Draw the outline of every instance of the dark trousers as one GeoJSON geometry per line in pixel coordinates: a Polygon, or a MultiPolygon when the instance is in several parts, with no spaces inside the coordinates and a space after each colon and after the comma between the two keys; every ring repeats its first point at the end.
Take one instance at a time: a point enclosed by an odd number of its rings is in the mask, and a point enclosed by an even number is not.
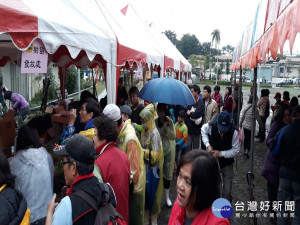
{"type": "Polygon", "coordinates": [[[264,141],[265,139],[265,129],[266,131],[265,126],[266,122],[267,118],[268,117],[260,116],[263,126],[262,128],[259,128],[259,133],[258,133],[260,140],[264,141]]]}
{"type": "Polygon", "coordinates": [[[277,198],[277,200],[282,202],[282,206],[280,211],[281,215],[282,216],[277,218],[277,224],[280,225],[285,225],[290,224],[289,221],[289,217],[282,217],[283,213],[287,213],[292,212],[290,211],[286,211],[284,205],[285,203],[286,205],[286,201],[294,201],[295,203],[294,207],[294,211],[292,211],[294,213],[294,218],[292,219],[292,223],[293,225],[300,224],[300,183],[283,178],[279,177],[279,188],[277,198]]]}
{"type": "MultiPolygon", "coordinates": [[[[270,202],[270,206],[272,206],[274,201],[277,201],[278,186],[274,186],[268,182],[267,184],[268,194],[268,201],[270,202]]],[[[276,212],[273,209],[273,207],[270,207],[269,210],[270,212],[274,213],[275,217],[276,216],[276,212]]]]}
{"type": "Polygon", "coordinates": [[[188,146],[187,150],[189,151],[193,149],[201,149],[200,143],[201,135],[199,134],[195,135],[197,134],[188,134],[188,141],[187,146],[188,146]]]}
{"type": "Polygon", "coordinates": [[[175,158],[175,162],[178,166],[181,156],[185,154],[186,150],[187,149],[180,149],[180,148],[176,146],[175,158]]]}
{"type": "Polygon", "coordinates": [[[246,150],[247,148],[248,152],[250,151],[251,143],[251,130],[245,129],[244,127],[243,131],[244,129],[244,150],[246,150]]]}
{"type": "Polygon", "coordinates": [[[164,189],[169,189],[170,187],[170,183],[171,181],[164,178],[163,177],[164,189]]]}
{"type": "Polygon", "coordinates": [[[233,119],[235,123],[236,127],[238,125],[237,122],[238,115],[237,110],[235,111],[233,111],[233,119]]]}

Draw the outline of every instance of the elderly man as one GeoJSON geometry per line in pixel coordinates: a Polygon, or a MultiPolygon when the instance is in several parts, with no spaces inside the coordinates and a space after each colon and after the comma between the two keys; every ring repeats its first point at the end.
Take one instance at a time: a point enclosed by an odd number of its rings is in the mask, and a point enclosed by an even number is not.
{"type": "Polygon", "coordinates": [[[235,129],[235,125],[231,120],[231,116],[227,111],[222,111],[221,113],[208,123],[202,126],[201,133],[202,135],[202,139],[207,151],[211,153],[214,157],[218,158],[223,182],[222,197],[228,199],[226,200],[232,201],[232,197],[231,193],[232,187],[232,182],[234,174],[233,169],[234,158],[238,153],[240,149],[238,133],[235,129]]]}
{"type": "MultiPolygon", "coordinates": [[[[120,120],[121,112],[117,105],[112,104],[108,104],[104,109],[103,114],[109,118],[115,121],[118,127],[119,134],[117,140],[117,147],[121,150],[127,154],[130,165],[130,169],[132,178],[133,193],[129,197],[129,224],[143,224],[144,220],[145,189],[145,180],[144,157],[143,151],[134,129],[131,124],[131,120],[129,119],[124,122],[124,118],[120,120]]],[[[122,106],[123,110],[122,117],[124,113],[129,113],[129,111],[124,110],[124,106],[122,106]]],[[[130,110],[129,106],[126,110],[130,110]]]]}
{"type": "MultiPolygon", "coordinates": [[[[75,134],[67,143],[65,147],[61,146],[57,146],[54,150],[54,154],[63,156],[61,163],[64,173],[66,185],[71,186],[67,193],[67,196],[63,198],[59,204],[55,202],[56,193],[52,198],[48,205],[46,225],[70,225],[75,223],[78,224],[94,224],[96,213],[87,201],[75,194],[77,190],[82,190],[91,197],[98,203],[98,207],[101,207],[105,198],[105,191],[104,184],[100,184],[98,180],[93,174],[95,155],[93,141],[83,135],[75,134]]],[[[116,201],[113,190],[108,184],[110,191],[110,199],[112,204],[116,207],[116,201]]]]}

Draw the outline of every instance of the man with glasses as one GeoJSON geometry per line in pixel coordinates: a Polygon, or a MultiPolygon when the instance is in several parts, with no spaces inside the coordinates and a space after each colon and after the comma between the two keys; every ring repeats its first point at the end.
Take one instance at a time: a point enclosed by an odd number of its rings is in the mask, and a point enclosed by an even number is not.
{"type": "MultiPolygon", "coordinates": [[[[99,183],[98,179],[93,175],[94,165],[94,161],[96,157],[94,153],[94,145],[92,140],[80,134],[75,134],[67,143],[65,147],[61,146],[57,146],[54,150],[54,154],[63,156],[61,163],[63,168],[66,185],[70,186],[66,197],[63,198],[59,204],[55,202],[56,194],[54,194],[48,205],[46,225],[54,224],[61,225],[73,224],[76,220],[76,224],[94,224],[96,213],[93,209],[87,202],[77,195],[73,193],[79,190],[82,190],[95,200],[100,208],[103,203],[105,191],[104,184],[99,183]]],[[[116,207],[116,201],[113,190],[109,184],[108,186],[110,189],[110,199],[112,204],[116,207]]]]}

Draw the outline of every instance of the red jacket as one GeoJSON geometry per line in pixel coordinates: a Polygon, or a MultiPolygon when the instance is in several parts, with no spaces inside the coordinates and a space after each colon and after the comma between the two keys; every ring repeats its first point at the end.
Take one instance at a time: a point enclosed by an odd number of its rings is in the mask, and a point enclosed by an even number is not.
{"type": "MultiPolygon", "coordinates": [[[[127,224],[129,220],[129,210],[128,212],[129,204],[129,195],[130,173],[130,167],[127,155],[116,147],[116,143],[113,142],[107,146],[107,147],[100,156],[96,159],[95,163],[99,169],[104,183],[110,183],[114,190],[116,196],[117,202],[117,210],[123,217],[127,224]]],[[[102,149],[107,143],[102,144],[104,145],[99,146],[96,150],[98,155],[102,149]]]]}
{"type": "MultiPolygon", "coordinates": [[[[216,217],[212,212],[211,208],[206,208],[197,214],[192,223],[192,225],[229,225],[230,223],[228,219],[216,217]]],[[[177,204],[177,199],[176,199],[170,216],[168,225],[184,225],[185,221],[185,209],[181,207],[177,204]]]]}

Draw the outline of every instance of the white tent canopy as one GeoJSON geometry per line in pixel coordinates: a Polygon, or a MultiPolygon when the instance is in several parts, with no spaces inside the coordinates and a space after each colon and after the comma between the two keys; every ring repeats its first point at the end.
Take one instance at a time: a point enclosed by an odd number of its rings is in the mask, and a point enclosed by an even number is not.
{"type": "Polygon", "coordinates": [[[105,10],[105,15],[115,34],[119,43],[118,48],[117,59],[118,65],[124,65],[127,60],[131,65],[134,61],[139,65],[140,62],[147,63],[150,68],[151,63],[153,65],[158,65],[163,66],[163,52],[151,36],[147,28],[146,23],[143,22],[131,4],[125,5],[123,1],[119,0],[109,1],[111,0],[102,0],[103,5],[105,10]]]}
{"type": "Polygon", "coordinates": [[[115,83],[116,47],[116,39],[114,34],[106,20],[97,2],[93,0],[43,0],[42,4],[37,0],[4,0],[0,2],[0,25],[1,39],[7,41],[4,45],[7,51],[1,51],[0,56],[0,61],[5,55],[12,60],[19,61],[16,57],[20,57],[20,51],[26,50],[36,38],[41,39],[47,51],[57,64],[62,67],[71,63],[80,66],[90,65],[96,62],[100,64],[107,63],[106,68],[108,99],[111,103],[115,97],[115,83]],[[12,49],[16,47],[15,51],[8,51],[8,48],[12,49]],[[60,47],[64,45],[68,51],[60,47]],[[10,40],[15,44],[11,46],[10,40]],[[80,54],[83,50],[85,54],[80,54]],[[103,58],[105,62],[99,58],[103,58]]]}

